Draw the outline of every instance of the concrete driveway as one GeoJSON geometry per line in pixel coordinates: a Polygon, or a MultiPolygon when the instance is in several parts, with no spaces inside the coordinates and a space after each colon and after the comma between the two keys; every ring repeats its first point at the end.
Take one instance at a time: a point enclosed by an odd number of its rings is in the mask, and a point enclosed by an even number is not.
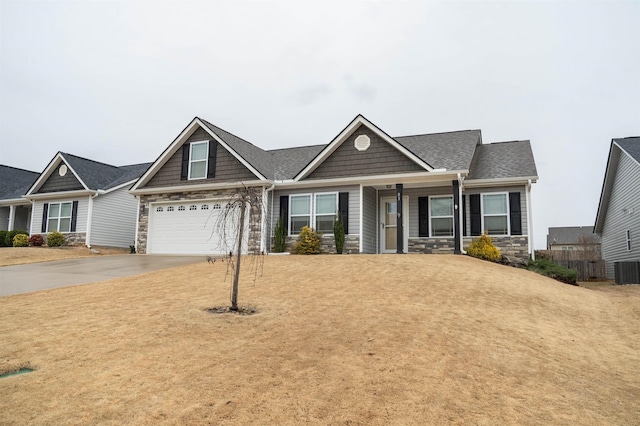
{"type": "Polygon", "coordinates": [[[158,270],[205,261],[205,256],[136,255],[114,255],[110,256],[91,257],[0,267],[0,296],[25,293],[74,285],[92,283],[122,277],[136,275],[158,270]]]}

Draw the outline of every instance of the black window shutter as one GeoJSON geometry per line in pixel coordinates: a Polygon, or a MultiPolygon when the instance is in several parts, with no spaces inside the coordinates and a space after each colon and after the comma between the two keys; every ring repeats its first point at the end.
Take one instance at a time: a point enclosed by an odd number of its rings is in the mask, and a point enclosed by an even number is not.
{"type": "Polygon", "coordinates": [[[344,231],[345,235],[349,233],[348,229],[349,213],[348,215],[349,209],[349,192],[340,192],[339,195],[338,206],[339,214],[341,215],[343,223],[344,231]]]}
{"type": "Polygon", "coordinates": [[[207,178],[215,178],[216,165],[217,143],[218,142],[214,140],[210,140],[209,142],[208,165],[207,178]]]}
{"type": "Polygon", "coordinates": [[[522,221],[520,197],[520,192],[510,192],[509,195],[510,222],[511,230],[511,235],[522,235],[522,221]]]}
{"type": "Polygon", "coordinates": [[[481,217],[480,194],[472,194],[469,196],[470,202],[470,212],[471,232],[471,236],[479,236],[482,232],[481,217]]]}
{"type": "Polygon", "coordinates": [[[189,160],[189,153],[190,145],[186,144],[182,146],[182,157],[181,176],[181,180],[187,180],[188,178],[189,160]]]}
{"type": "Polygon", "coordinates": [[[462,198],[462,220],[463,236],[467,236],[467,232],[466,205],[466,197],[463,193],[462,198]]]}
{"type": "Polygon", "coordinates": [[[71,221],[70,232],[76,232],[77,215],[78,205],[78,201],[73,201],[72,206],[72,214],[71,221]]]}
{"type": "Polygon", "coordinates": [[[46,233],[47,229],[48,213],[48,203],[44,203],[43,208],[43,215],[42,220],[41,231],[42,233],[46,233]]]}
{"type": "Polygon", "coordinates": [[[428,205],[428,197],[418,197],[418,206],[419,210],[418,214],[419,222],[419,237],[429,237],[429,228],[428,205]]]}
{"type": "Polygon", "coordinates": [[[284,196],[280,196],[280,211],[279,218],[283,218],[283,224],[285,229],[287,229],[287,233],[289,232],[288,213],[288,209],[289,197],[285,195],[284,196]]]}

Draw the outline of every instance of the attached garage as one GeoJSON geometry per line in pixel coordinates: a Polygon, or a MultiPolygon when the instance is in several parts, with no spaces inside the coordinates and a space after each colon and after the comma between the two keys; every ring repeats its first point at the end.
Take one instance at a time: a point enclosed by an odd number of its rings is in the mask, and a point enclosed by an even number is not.
{"type": "MultiPolygon", "coordinates": [[[[221,218],[228,208],[226,200],[192,200],[187,202],[161,203],[150,204],[147,253],[156,254],[211,255],[223,255],[236,250],[237,244],[237,227],[227,225],[222,233],[220,228],[221,218]]],[[[243,253],[247,253],[248,228],[246,219],[245,224],[243,243],[243,253]]],[[[231,214],[229,222],[238,222],[237,215],[231,214]]]]}

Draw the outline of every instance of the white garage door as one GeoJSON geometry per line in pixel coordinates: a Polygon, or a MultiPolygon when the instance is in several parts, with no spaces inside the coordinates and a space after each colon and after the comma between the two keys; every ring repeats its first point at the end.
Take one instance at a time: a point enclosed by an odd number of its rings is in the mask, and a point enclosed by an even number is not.
{"type": "MultiPolygon", "coordinates": [[[[150,205],[150,211],[147,252],[155,254],[195,254],[218,255],[227,254],[231,251],[236,252],[237,248],[237,227],[228,223],[223,233],[220,228],[220,217],[227,208],[227,201],[191,201],[185,202],[154,204],[150,205]]],[[[245,221],[243,253],[247,253],[248,220],[245,221]]],[[[239,214],[234,214],[231,220],[237,223],[239,214]]]]}

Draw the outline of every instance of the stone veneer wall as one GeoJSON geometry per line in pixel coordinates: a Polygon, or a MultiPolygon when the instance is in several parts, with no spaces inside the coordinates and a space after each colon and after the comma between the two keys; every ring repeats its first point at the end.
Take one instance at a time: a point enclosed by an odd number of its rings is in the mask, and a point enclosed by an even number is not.
{"type": "Polygon", "coordinates": [[[455,246],[455,242],[454,238],[430,238],[423,237],[419,238],[408,238],[408,252],[411,253],[440,254],[453,254],[455,246]]]}
{"type": "MultiPolygon", "coordinates": [[[[86,240],[86,233],[63,233],[64,239],[64,245],[73,246],[80,246],[85,244],[86,240]]],[[[46,241],[46,234],[42,234],[46,241]]]]}
{"type": "MultiPolygon", "coordinates": [[[[345,235],[345,243],[343,249],[343,254],[355,254],[359,253],[359,235],[345,235]]],[[[320,254],[336,254],[335,240],[333,235],[323,235],[321,238],[320,254]]],[[[298,240],[298,236],[287,236],[287,251],[293,253],[296,244],[298,240]]]]}
{"type": "MultiPolygon", "coordinates": [[[[140,199],[140,207],[144,206],[143,211],[139,211],[139,216],[137,244],[137,252],[142,254],[146,253],[148,235],[149,207],[150,203],[159,202],[182,202],[192,200],[203,200],[228,196],[234,193],[235,189],[223,189],[219,190],[201,191],[170,193],[164,193],[149,195],[142,195],[140,199]]],[[[249,225],[248,248],[249,253],[259,253],[261,244],[261,226],[262,218],[260,207],[253,207],[257,214],[249,225]]]]}
{"type": "MultiPolygon", "coordinates": [[[[408,249],[409,253],[442,254],[453,254],[455,246],[454,238],[409,238],[408,243],[408,249]]],[[[518,257],[524,259],[529,259],[528,246],[528,237],[524,236],[512,236],[510,237],[491,237],[494,245],[498,248],[503,255],[518,257]]],[[[464,237],[463,247],[466,249],[470,244],[473,238],[471,237],[464,237]]]]}

